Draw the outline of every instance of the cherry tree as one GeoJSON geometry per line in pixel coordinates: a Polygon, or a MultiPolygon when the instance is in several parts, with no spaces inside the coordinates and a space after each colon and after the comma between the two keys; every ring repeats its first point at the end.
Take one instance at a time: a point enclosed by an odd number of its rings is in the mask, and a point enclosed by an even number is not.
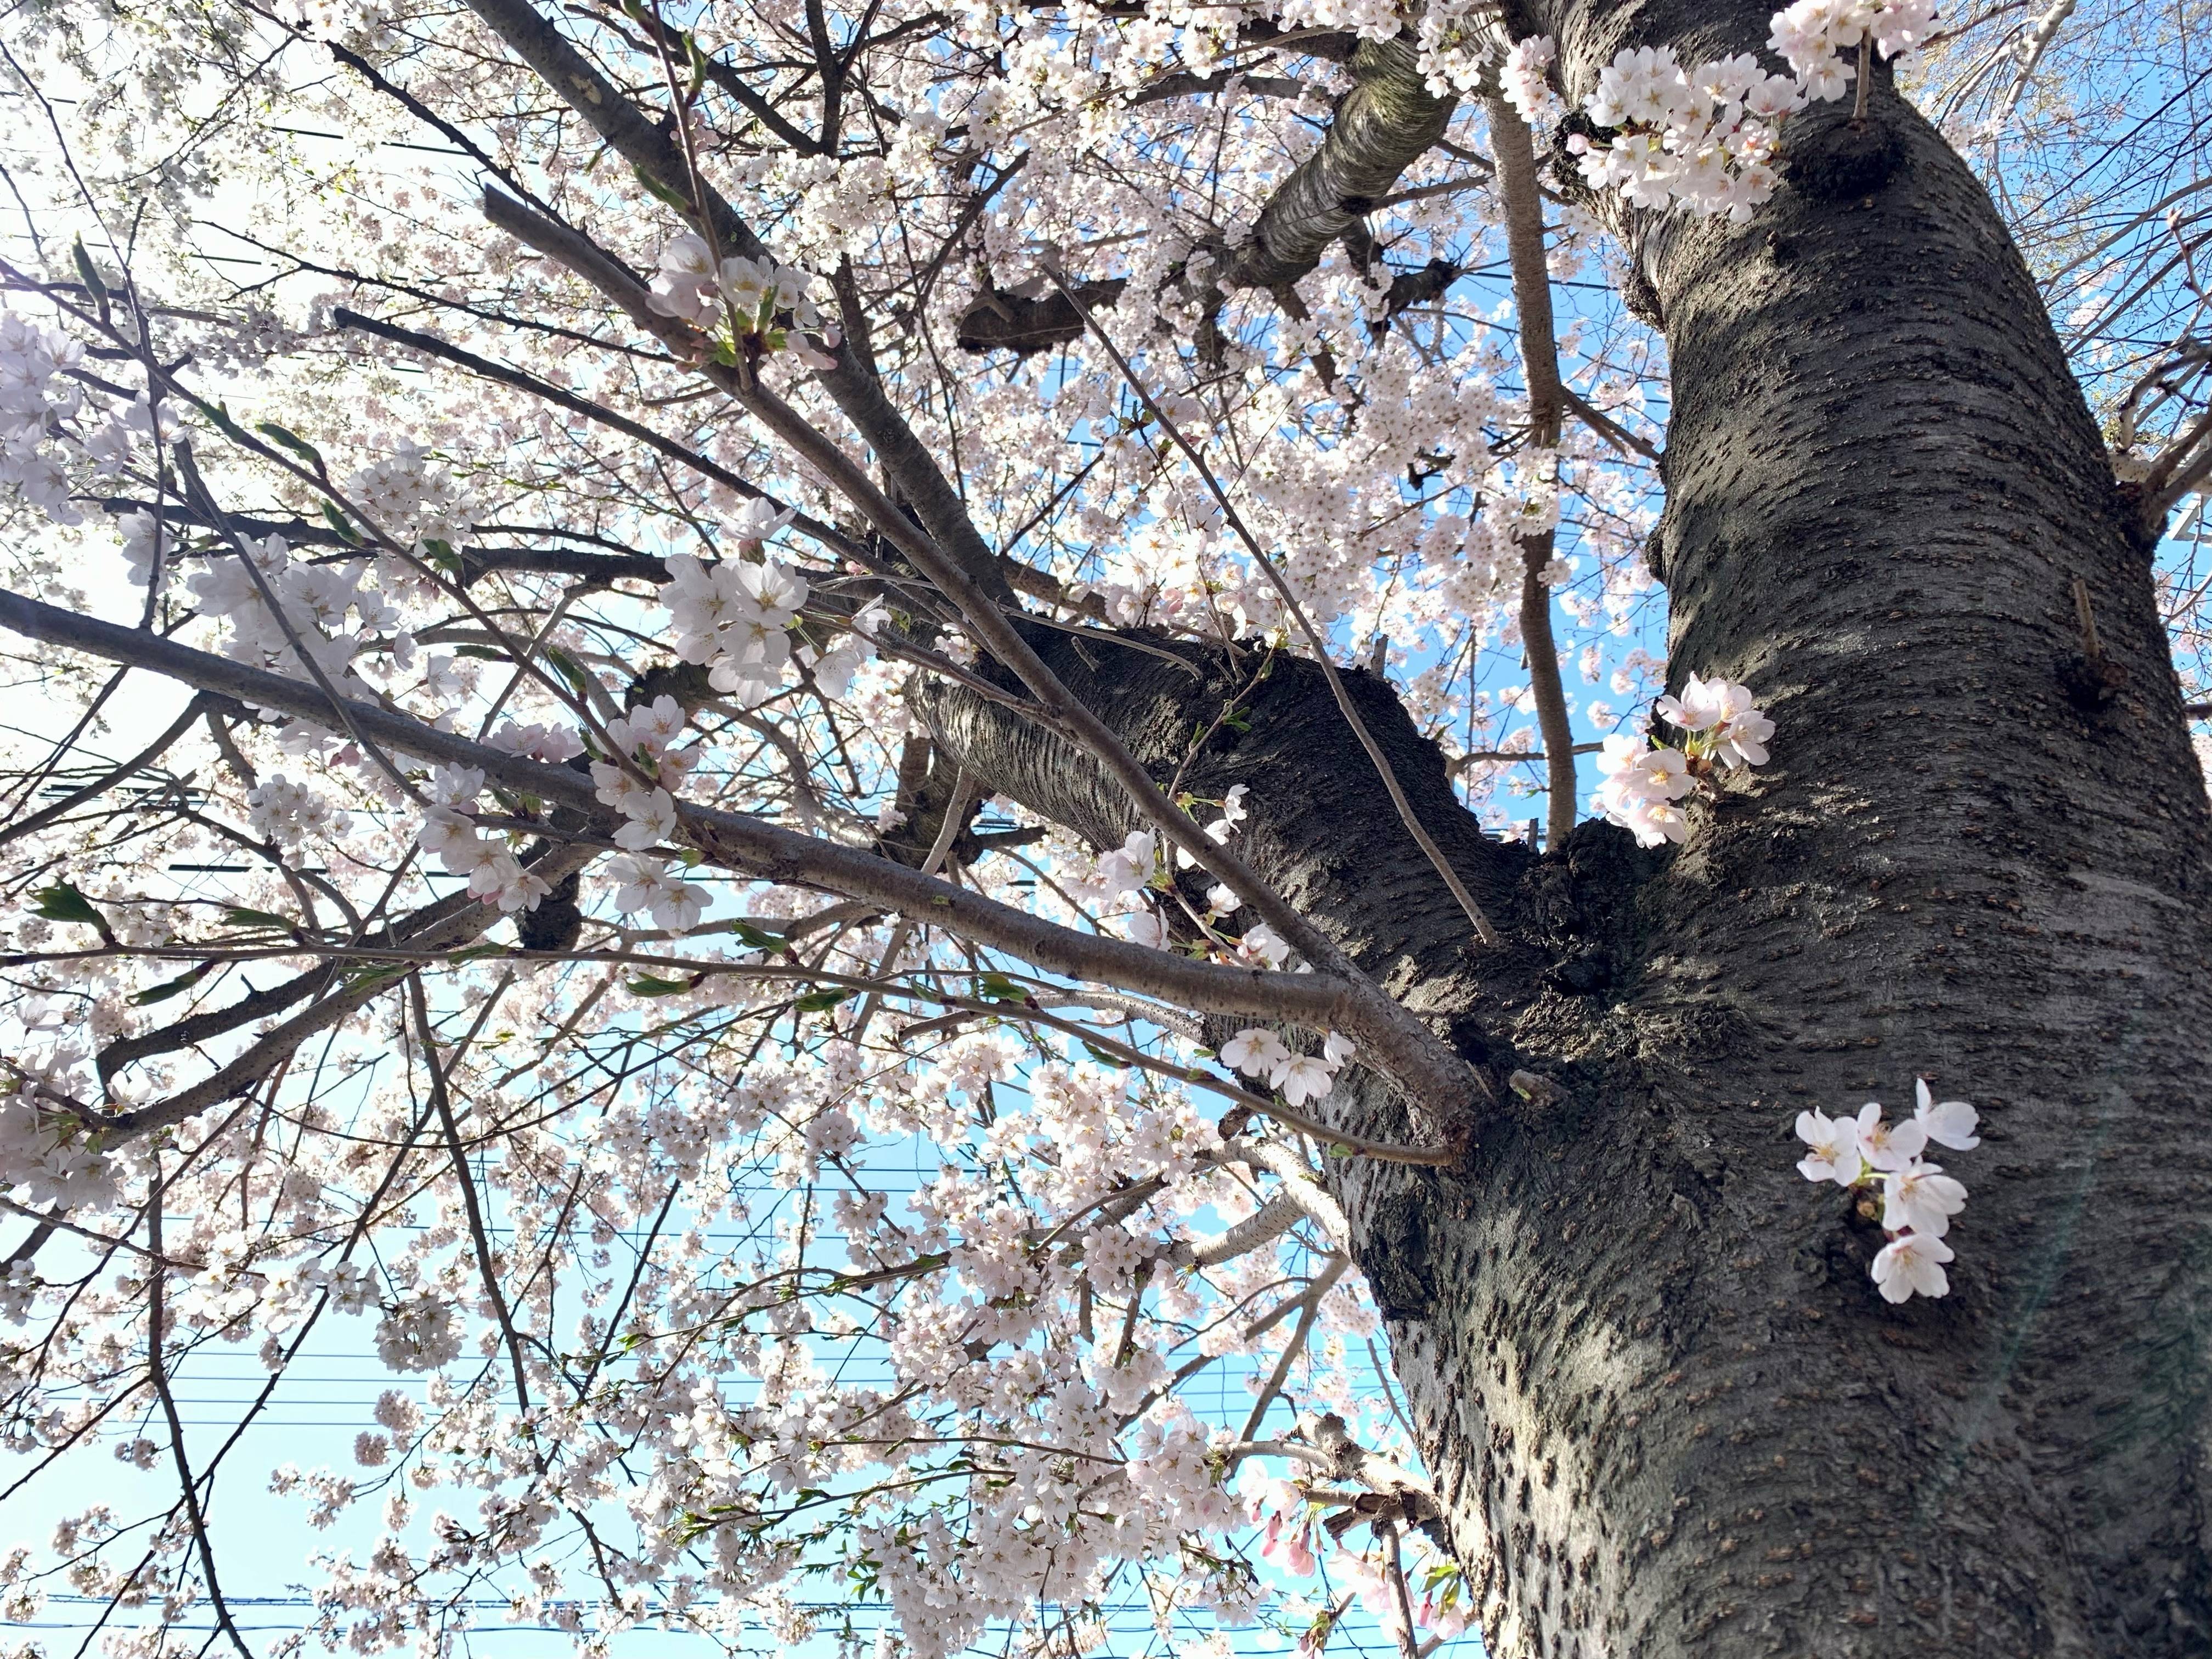
{"type": "Polygon", "coordinates": [[[1516,1655],[2200,1653],[2212,1637],[2202,1512],[2208,805],[2197,753],[2212,365],[2203,325],[2201,38],[2127,0],[1941,15],[1927,1],[959,5],[240,0],[147,10],[52,1],[9,16],[0,450],[14,717],[6,785],[0,1398],[12,1492],[64,1492],[88,1461],[130,1465],[148,1508],[82,1504],[0,1559],[0,1617],[27,1625],[57,1592],[94,1598],[110,1652],[447,1650],[486,1595],[592,1651],[652,1625],[738,1650],[814,1641],[891,1655],[1234,1651],[1240,1628],[1516,1655]],[[342,1465],[258,1467],[244,1431],[335,1340],[390,1373],[342,1465]],[[235,1616],[237,1492],[266,1486],[301,1513],[313,1620],[272,1646],[235,1616]],[[229,1432],[194,1432],[179,1381],[227,1351],[266,1375],[229,1432]]]}

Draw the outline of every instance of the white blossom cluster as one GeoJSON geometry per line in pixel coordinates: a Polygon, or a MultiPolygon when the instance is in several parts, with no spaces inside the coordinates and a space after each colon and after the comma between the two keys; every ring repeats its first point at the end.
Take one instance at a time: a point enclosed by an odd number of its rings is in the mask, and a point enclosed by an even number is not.
{"type": "MultiPolygon", "coordinates": [[[[1167,948],[1170,938],[1165,908],[1172,891],[1171,871],[1194,869],[1199,860],[1179,845],[1169,858],[1166,843],[1156,831],[1131,831],[1121,845],[1103,854],[1071,884],[1075,890],[1109,903],[1133,898],[1136,902],[1111,917],[1127,939],[1156,948],[1167,948]]],[[[1233,939],[1215,927],[1241,908],[1241,901],[1229,886],[1216,882],[1206,888],[1203,910],[1192,910],[1191,918],[1206,933],[1211,956],[1279,969],[1288,963],[1291,952],[1273,927],[1255,922],[1233,939]]],[[[1217,846],[1224,845],[1249,816],[1249,785],[1234,785],[1217,804],[1220,815],[1204,828],[1206,837],[1217,846]]]]}
{"type": "Polygon", "coordinates": [[[64,1212],[91,1212],[107,1208],[115,1197],[114,1173],[109,1161],[88,1144],[81,1131],[73,1133],[64,1109],[57,1103],[42,1108],[40,1103],[57,1077],[67,1077],[81,1054],[64,1046],[40,1056],[27,1056],[16,1063],[15,1092],[0,1097],[0,1193],[42,1210],[57,1206],[64,1212]]]}
{"type": "MultiPolygon", "coordinates": [[[[793,658],[790,630],[809,596],[808,583],[796,573],[775,562],[724,559],[710,566],[691,555],[674,555],[665,562],[672,580],[660,589],[660,600],[676,625],[675,650],[683,661],[709,665],[713,688],[750,706],[765,701],[785,685],[793,658]]],[[[739,532],[755,544],[788,522],[791,513],[753,512],[761,503],[750,503],[739,532]]]]}
{"type": "Polygon", "coordinates": [[[1220,1051],[1223,1060],[1241,1074],[1263,1079],[1294,1108],[1325,1097],[1331,1092],[1335,1074],[1356,1051],[1350,1040],[1334,1033],[1328,1034],[1321,1054],[1304,1054],[1291,1049],[1275,1032],[1263,1028],[1245,1028],[1237,1032],[1220,1051]]]}
{"type": "Polygon", "coordinates": [[[467,767],[440,767],[432,775],[428,793],[429,802],[417,839],[424,852],[438,859],[449,874],[467,877],[470,895],[507,913],[535,910],[550,889],[544,879],[523,866],[504,834],[482,831],[473,820],[486,780],[483,771],[467,767]]]}
{"type": "Polygon", "coordinates": [[[678,832],[678,808],[672,790],[681,786],[701,757],[698,746],[673,747],[687,724],[687,716],[674,698],[665,695],[606,723],[606,734],[617,758],[592,762],[591,773],[599,799],[621,813],[625,821],[615,838],[627,853],[610,861],[605,872],[613,887],[617,908],[625,914],[648,911],[655,926],[672,933],[682,933],[698,925],[708,896],[704,888],[682,879],[681,864],[653,855],[655,849],[675,842],[678,832]]]}
{"type": "Polygon", "coordinates": [[[243,542],[244,558],[221,550],[205,556],[185,584],[202,612],[229,624],[221,647],[232,659],[301,678],[311,677],[299,653],[303,650],[333,682],[349,676],[355,656],[372,634],[399,634],[399,613],[380,590],[362,586],[368,573],[366,561],[350,559],[318,563],[295,558],[283,537],[273,535],[243,542]]]}
{"type": "Polygon", "coordinates": [[[1841,97],[1856,76],[1856,67],[1844,62],[1843,56],[1868,40],[1884,58],[1894,58],[1925,44],[1937,18],[1937,0],[1798,0],[1771,19],[1769,46],[1784,57],[1814,99],[1832,100],[1841,97]]]}
{"type": "Polygon", "coordinates": [[[1430,92],[1436,96],[1465,96],[1480,93],[1486,79],[1493,75],[1505,100],[1523,119],[1533,124],[1543,112],[1548,95],[1545,76],[1556,55],[1551,37],[1531,37],[1511,44],[1499,58],[1494,8],[1480,0],[1437,0],[1422,9],[1417,33],[1418,63],[1430,92]]]}
{"type": "Polygon", "coordinates": [[[562,763],[586,752],[583,740],[574,727],[556,722],[516,722],[509,719],[483,739],[490,746],[523,758],[554,764],[562,763]]]}
{"type": "Polygon", "coordinates": [[[285,21],[316,40],[342,43],[363,52],[381,52],[393,46],[396,33],[392,9],[374,0],[286,0],[276,10],[285,21]]]}
{"type": "Polygon", "coordinates": [[[1515,42],[1509,49],[1498,71],[1503,97],[1527,123],[1534,124],[1541,114],[1548,96],[1547,73],[1556,58],[1556,46],[1550,37],[1538,36],[1515,42]]]}
{"type": "Polygon", "coordinates": [[[1963,1152],[1979,1146],[1977,1111],[1966,1101],[1936,1102],[1925,1079],[1917,1079],[1915,1115],[1893,1125],[1885,1125],[1881,1104],[1869,1102],[1853,1116],[1829,1117],[1814,1109],[1799,1114],[1795,1133],[1810,1149],[1796,1167],[1807,1180],[1851,1188],[1880,1188],[1881,1197],[1881,1223],[1889,1238],[1871,1263],[1870,1274],[1886,1301],[1901,1304],[1916,1293],[1931,1297],[1947,1295],[1949,1286],[1943,1266],[1955,1258],[1944,1237],[1968,1197],[1965,1185],[1921,1156],[1931,1143],[1963,1152]]]}
{"type": "Polygon", "coordinates": [[[1669,46],[1623,49],[1606,69],[1584,108],[1598,126],[1617,130],[1608,145],[1598,149],[1579,132],[1568,138],[1585,180],[1595,189],[1617,190],[1634,206],[1662,210],[1678,199],[1697,213],[1723,213],[1740,223],[1771,194],[1776,180],[1771,167],[1779,123],[1807,101],[1806,90],[1790,76],[1765,74],[1750,53],[1709,62],[1686,71],[1669,46]]]}
{"type": "Polygon", "coordinates": [[[1595,188],[1617,190],[1634,206],[1661,210],[1677,201],[1698,214],[1723,213],[1741,223],[1772,193],[1776,180],[1771,164],[1781,125],[1810,101],[1838,100],[1849,89],[1858,71],[1843,55],[1865,41],[1889,58],[1924,42],[1936,18],[1935,0],[1800,0],[1772,18],[1769,46],[1789,62],[1790,75],[1767,74],[1751,53],[1683,66],[1669,46],[1624,48],[1604,70],[1584,109],[1598,127],[1616,130],[1607,146],[1594,146],[1580,133],[1568,139],[1586,181],[1595,188]]]}
{"type": "Polygon", "coordinates": [[[1607,737],[1596,763],[1603,781],[1591,804],[1607,819],[1632,831],[1639,845],[1649,848],[1685,840],[1689,824],[1680,802],[1722,771],[1765,764],[1774,724],[1756,705],[1749,688],[1717,679],[1705,681],[1692,672],[1680,696],[1664,696],[1657,702],[1658,715],[1686,734],[1680,748],[1655,743],[1647,736],[1618,733],[1607,737]]]}
{"type": "Polygon", "coordinates": [[[402,439],[386,454],[348,476],[345,494],[386,537],[402,548],[416,548],[434,539],[457,545],[466,537],[476,507],[468,492],[426,446],[402,439]]]}
{"type": "Polygon", "coordinates": [[[374,1340],[380,1358],[392,1371],[403,1372],[433,1371],[460,1357],[465,1331],[449,1301],[437,1296],[418,1294],[400,1299],[388,1309],[376,1328],[374,1340]]]}
{"type": "Polygon", "coordinates": [[[350,814],[333,807],[328,799],[304,784],[290,781],[282,772],[270,776],[248,791],[246,799],[249,826],[258,834],[283,848],[293,848],[309,838],[345,835],[351,826],[350,814]]]}
{"type": "Polygon", "coordinates": [[[0,311],[0,483],[10,486],[27,501],[61,523],[76,523],[79,515],[70,504],[67,474],[46,447],[51,424],[76,411],[82,401],[80,391],[64,378],[84,362],[83,344],[58,327],[43,325],[13,311],[0,311]]]}
{"type": "Polygon", "coordinates": [[[837,329],[825,325],[808,291],[812,279],[807,271],[764,258],[727,256],[717,262],[708,242],[688,231],[672,239],[661,250],[650,301],[655,311],[710,331],[726,316],[738,336],[757,337],[769,350],[787,349],[807,368],[820,370],[834,367],[832,358],[806,339],[805,330],[817,333],[824,347],[833,350],[840,340],[837,329]],[[793,322],[788,329],[778,326],[778,316],[787,313],[793,322]]]}

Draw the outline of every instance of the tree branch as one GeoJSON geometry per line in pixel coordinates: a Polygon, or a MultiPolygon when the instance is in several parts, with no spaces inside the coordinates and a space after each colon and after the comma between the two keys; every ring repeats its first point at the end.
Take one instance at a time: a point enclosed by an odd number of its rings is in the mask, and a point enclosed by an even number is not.
{"type": "Polygon", "coordinates": [[[331,313],[336,323],[452,363],[480,376],[520,390],[596,422],[638,441],[746,498],[793,513],[793,526],[806,536],[846,556],[862,557],[866,554],[838,530],[787,505],[770,494],[703,455],[636,421],[574,392],[527,374],[471,353],[437,337],[339,307],[331,313]]]}
{"type": "MultiPolygon", "coordinates": [[[[902,913],[1072,977],[1096,979],[1202,1012],[1282,1018],[1316,1031],[1337,1029],[1361,1041],[1377,1068],[1409,1091],[1432,1086],[1434,1062],[1419,1050],[1407,1051],[1400,1024],[1375,1015],[1369,995],[1328,974],[1274,973],[1194,962],[1170,952],[1065,928],[860,850],[786,830],[746,815],[684,804],[679,817],[693,844],[726,867],[769,881],[812,886],[902,913]]],[[[137,665],[154,672],[324,725],[337,714],[316,686],[1,591],[0,627],[52,644],[137,665]]],[[[348,702],[347,717],[398,751],[441,763],[474,767],[511,790],[575,810],[596,824],[610,821],[588,779],[568,768],[528,761],[368,703],[348,702]]],[[[1457,1081],[1462,1099],[1473,1080],[1462,1066],[1457,1081]]],[[[587,859],[597,848],[574,849],[587,859]]]]}
{"type": "MultiPolygon", "coordinates": [[[[1316,269],[1330,246],[1358,228],[1406,170],[1442,138],[1453,114],[1454,100],[1429,93],[1411,40],[1402,36],[1386,42],[1359,40],[1349,56],[1354,86],[1339,103],[1321,146],[1273,191],[1232,252],[1225,238],[1212,268],[1184,279],[1186,289],[1212,297],[1209,313],[1226,292],[1253,288],[1284,291],[1316,269]]],[[[990,335],[995,313],[1018,349],[1034,351],[1074,341],[1085,331],[1081,309],[1064,295],[1029,302],[1018,324],[1000,309],[1002,296],[985,295],[963,314],[961,341],[990,335]]],[[[1112,298],[1084,299],[1084,306],[1110,304],[1120,296],[1119,283],[1085,283],[1084,289],[1114,288],[1112,298]]]]}
{"type": "MultiPolygon", "coordinates": [[[[696,186],[711,242],[753,259],[773,256],[724,198],[695,179],[669,129],[651,121],[526,0],[468,0],[471,9],[666,200],[690,201],[696,186]]],[[[994,600],[1011,600],[1012,590],[956,491],[902,416],[891,404],[872,365],[861,360],[860,341],[849,338],[830,353],[834,365],[818,378],[933,536],[994,600]]],[[[489,208],[501,193],[487,192],[488,216],[501,222],[489,208]]],[[[601,253],[603,264],[619,270],[619,263],[601,253]]]]}
{"type": "MultiPolygon", "coordinates": [[[[1530,414],[1530,444],[1544,452],[1557,452],[1567,398],[1559,368],[1543,215],[1532,139],[1528,125],[1500,94],[1486,96],[1498,172],[1499,193],[1504,207],[1510,261],[1530,414]]],[[[1543,576],[1553,556],[1556,533],[1549,532],[1522,540],[1523,567],[1519,617],[1547,760],[1547,842],[1554,848],[1563,844],[1575,825],[1578,807],[1575,749],[1553,627],[1551,591],[1543,576]]]]}
{"type": "Polygon", "coordinates": [[[640,280],[586,237],[493,191],[485,197],[486,216],[591,281],[680,356],[700,362],[700,372],[727,392],[841,491],[957,611],[977,640],[1032,693],[1038,722],[1085,751],[1125,791],[1130,802],[1173,843],[1256,910],[1317,972],[1339,984],[1358,1017],[1336,1028],[1364,1041],[1371,1034],[1394,1080],[1445,1122],[1459,1123],[1470,1094],[1493,1102],[1494,1090],[1405,1009],[1382,993],[1333,941],[1257,875],[1246,861],[1217,842],[1160,787],[1114,730],[1072,693],[988,592],[921,526],[896,507],[850,456],[754,376],[703,358],[702,340],[686,325],[653,313],[640,280]]]}

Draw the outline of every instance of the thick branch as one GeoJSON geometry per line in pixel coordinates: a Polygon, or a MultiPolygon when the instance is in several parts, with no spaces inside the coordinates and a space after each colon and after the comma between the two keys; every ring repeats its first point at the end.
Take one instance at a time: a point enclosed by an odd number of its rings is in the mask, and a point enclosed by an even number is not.
{"type": "MultiPolygon", "coordinates": [[[[1363,221],[1407,168],[1442,138],[1455,105],[1428,92],[1412,42],[1403,36],[1387,42],[1361,40],[1351,53],[1350,66],[1355,84],[1339,104],[1322,145],[1273,193],[1243,239],[1209,270],[1185,279],[1193,289],[1214,294],[1250,288],[1286,289],[1314,270],[1332,244],[1360,228],[1363,221]]],[[[1008,313],[1009,296],[986,295],[969,308],[959,325],[962,344],[989,340],[995,331],[1018,337],[990,341],[1028,351],[1044,349],[1079,338],[1085,327],[1079,308],[1061,294],[1013,302],[1020,319],[1008,313]]],[[[1112,303],[1090,293],[1113,284],[1085,283],[1081,289],[1086,307],[1112,303]]]]}
{"type": "MultiPolygon", "coordinates": [[[[692,173],[669,129],[652,122],[526,0],[471,0],[471,9],[603,137],[612,149],[670,198],[699,204],[696,210],[720,249],[757,259],[769,252],[723,198],[692,173]]],[[[1001,601],[1012,597],[1003,574],[952,486],[902,415],[892,406],[872,367],[861,359],[860,342],[851,339],[832,351],[833,366],[818,377],[929,531],[985,591],[1001,601]]]]}
{"type": "MultiPolygon", "coordinates": [[[[1315,1029],[1346,1030],[1370,1046],[1382,1070],[1409,1072],[1417,1086],[1429,1081],[1424,1055],[1390,1060],[1404,1048],[1352,987],[1322,974],[1279,974],[1220,966],[1064,928],[860,850],[788,831],[746,815],[685,805],[680,816],[690,839],[714,863],[769,881],[812,886],[874,904],[1022,957],[1051,972],[1120,986],[1202,1012],[1287,1018],[1315,1029]]],[[[339,714],[315,686],[15,595],[0,592],[0,626],[43,641],[117,660],[318,723],[330,723],[339,714]]],[[[373,705],[349,701],[343,712],[360,730],[398,751],[440,763],[475,767],[495,782],[607,824],[610,817],[587,779],[570,769],[522,759],[373,705]]]]}
{"type": "MultiPolygon", "coordinates": [[[[897,508],[844,451],[753,376],[707,360],[699,370],[745,406],[860,510],[883,536],[958,609],[964,623],[998,662],[1015,675],[1036,700],[1030,716],[1075,744],[1126,793],[1127,800],[1178,848],[1253,908],[1321,975],[1341,983],[1360,1012],[1340,1029],[1376,1034],[1381,1051],[1395,1056],[1393,1077],[1430,1111],[1459,1121],[1474,1093],[1491,1098],[1490,1086],[1407,1012],[1371,985],[1349,956],[1232,852],[1212,840],[1133,755],[1121,735],[1066,683],[995,601],[927,532],[897,508]]],[[[701,341],[684,325],[653,313],[638,278],[587,238],[495,192],[485,198],[487,216],[590,280],[680,356],[696,358],[701,341]]]]}
{"type": "Polygon", "coordinates": [[[1328,248],[1389,192],[1401,174],[1442,137],[1451,118],[1454,100],[1429,93],[1411,39],[1402,35],[1387,42],[1361,41],[1349,66],[1356,83],[1340,103],[1321,148],[1296,170],[1261,210],[1250,238],[1220,275],[1227,287],[1284,289],[1311,271],[1328,248]]]}

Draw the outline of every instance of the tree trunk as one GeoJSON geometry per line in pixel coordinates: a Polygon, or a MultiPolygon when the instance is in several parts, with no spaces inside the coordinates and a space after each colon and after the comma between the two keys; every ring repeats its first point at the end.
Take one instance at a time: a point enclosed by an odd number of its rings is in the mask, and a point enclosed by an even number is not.
{"type": "MultiPolygon", "coordinates": [[[[1882,79],[1866,130],[1829,105],[1792,123],[1787,185],[1748,227],[1672,216],[1620,225],[1668,334],[1675,374],[1666,514],[1654,550],[1672,599],[1671,668],[1748,682],[1778,721],[1773,762],[1695,812],[1686,848],[1650,855],[1590,823],[1539,858],[1485,839],[1381,681],[1350,676],[1423,817],[1510,937],[1487,951],[1377,798],[1373,775],[1310,666],[1282,663],[1250,698],[1250,733],[1223,732],[1184,775],[1201,794],[1250,783],[1254,860],[1368,969],[1498,1079],[1521,1066],[1554,1079],[1561,1097],[1488,1123],[1464,1165],[1445,1172],[1331,1160],[1494,1656],[2193,1656],[2212,1650],[2212,1590],[2202,1533],[2209,1133],[2200,1102],[2212,1048],[2212,987],[2203,971],[2208,812],[2150,581],[2091,422],[2022,264],[1979,184],[1882,79]],[[1790,1123],[1801,1108],[1909,1109],[1916,1073],[1982,1109],[1984,1146],[1944,1159],[1969,1188],[1948,1298],[1887,1304],[1866,1271],[1882,1234],[1839,1190],[1802,1179],[1790,1123]]],[[[1189,647],[1204,683],[1154,659],[1055,638],[1053,663],[1164,778],[1251,666],[1189,647]]],[[[988,705],[941,693],[929,714],[939,740],[985,781],[1104,842],[1127,827],[1114,793],[988,705]]],[[[1673,43],[1685,59],[1762,46],[1770,6],[1571,4],[1523,23],[1556,33],[1576,93],[1620,45],[1673,43]]],[[[1402,1128],[1395,1105],[1369,1086],[1345,1127],[1402,1128]]]]}

